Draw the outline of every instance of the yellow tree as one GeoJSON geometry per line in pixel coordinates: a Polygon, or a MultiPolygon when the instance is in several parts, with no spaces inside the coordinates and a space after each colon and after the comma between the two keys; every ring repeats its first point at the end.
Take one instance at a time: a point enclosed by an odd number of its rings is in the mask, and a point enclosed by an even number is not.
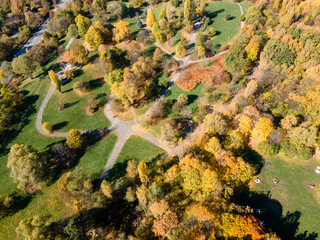
{"type": "Polygon", "coordinates": [[[100,21],[98,22],[93,25],[91,25],[89,29],[85,35],[85,40],[89,47],[94,49],[98,47],[106,41],[110,39],[111,35],[111,34],[108,29],[104,28],[100,21]]]}
{"type": "Polygon", "coordinates": [[[252,37],[248,44],[245,48],[245,50],[247,53],[247,59],[249,62],[253,62],[257,60],[258,56],[258,54],[260,50],[262,43],[262,36],[258,35],[256,35],[252,37]]]}
{"type": "Polygon", "coordinates": [[[150,10],[147,14],[147,17],[146,22],[148,27],[152,27],[154,23],[156,20],[154,13],[151,11],[150,10]]]}
{"type": "Polygon", "coordinates": [[[144,161],[143,161],[139,163],[138,167],[138,171],[141,182],[145,184],[147,183],[149,179],[148,175],[149,173],[149,169],[147,165],[144,161]]]}
{"type": "Polygon", "coordinates": [[[105,180],[104,180],[101,185],[101,189],[104,195],[109,199],[113,198],[112,197],[113,188],[112,187],[110,183],[105,180]]]}
{"type": "Polygon", "coordinates": [[[150,207],[150,210],[154,217],[157,218],[161,217],[164,213],[166,213],[169,208],[169,205],[167,201],[163,199],[158,202],[154,202],[150,207]]]}
{"type": "Polygon", "coordinates": [[[59,92],[61,92],[61,86],[62,86],[61,82],[55,74],[56,73],[52,70],[51,69],[48,73],[50,79],[52,83],[59,92]]]}
{"type": "Polygon", "coordinates": [[[274,129],[273,123],[269,118],[263,117],[259,119],[259,120],[252,132],[252,136],[251,134],[252,139],[257,141],[260,142],[266,140],[268,136],[274,129]]]}
{"type": "Polygon", "coordinates": [[[124,40],[129,39],[131,35],[131,32],[129,28],[129,23],[124,21],[119,21],[119,22],[114,24],[113,35],[113,37],[114,41],[119,42],[120,42],[124,40]]]}

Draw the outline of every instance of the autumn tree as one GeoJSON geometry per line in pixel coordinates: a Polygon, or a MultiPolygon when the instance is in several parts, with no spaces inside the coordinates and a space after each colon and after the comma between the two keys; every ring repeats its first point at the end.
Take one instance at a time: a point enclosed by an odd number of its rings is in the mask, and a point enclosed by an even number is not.
{"type": "Polygon", "coordinates": [[[77,130],[71,129],[68,133],[67,137],[66,142],[69,147],[73,149],[81,149],[83,145],[84,141],[83,135],[77,130]]]}
{"type": "Polygon", "coordinates": [[[149,176],[149,169],[147,165],[144,161],[141,161],[138,166],[138,171],[140,179],[141,182],[145,184],[147,184],[147,183],[149,179],[148,174],[149,176]]]}
{"type": "Polygon", "coordinates": [[[152,27],[156,20],[154,13],[152,11],[148,11],[147,16],[147,20],[146,18],[147,25],[148,27],[152,27]]]}
{"type": "Polygon", "coordinates": [[[86,50],[84,46],[80,44],[75,44],[70,53],[71,55],[70,57],[72,62],[75,62],[80,64],[84,64],[88,62],[88,59],[86,50]]]}
{"type": "Polygon", "coordinates": [[[141,206],[143,206],[146,210],[148,201],[147,194],[147,189],[145,185],[143,183],[141,186],[137,188],[136,193],[136,195],[141,206]]]}
{"type": "Polygon", "coordinates": [[[164,237],[168,234],[169,234],[171,230],[175,229],[178,225],[179,222],[176,213],[175,213],[171,211],[167,211],[161,218],[154,221],[153,228],[152,230],[156,236],[159,236],[164,237]]]}
{"type": "Polygon", "coordinates": [[[219,181],[217,173],[215,171],[208,169],[207,169],[203,172],[202,179],[202,183],[201,187],[204,194],[208,196],[212,193],[214,193],[218,194],[221,190],[221,185],[219,181]]]}
{"type": "Polygon", "coordinates": [[[182,58],[186,56],[188,53],[187,48],[186,50],[185,46],[180,43],[179,42],[176,46],[176,51],[175,49],[176,54],[178,57],[182,57],[182,58]]]}
{"type": "Polygon", "coordinates": [[[159,218],[169,210],[169,205],[167,201],[163,199],[158,202],[154,202],[150,207],[150,210],[154,217],[158,219],[159,218]]]}
{"type": "Polygon", "coordinates": [[[51,226],[52,221],[51,220],[48,216],[44,216],[34,215],[34,216],[26,218],[20,221],[18,226],[16,229],[17,239],[40,240],[38,239],[49,239],[53,237],[53,234],[51,226]]]}
{"type": "Polygon", "coordinates": [[[27,191],[34,189],[39,189],[44,185],[46,177],[46,169],[48,165],[47,159],[45,155],[40,153],[28,145],[20,144],[14,144],[11,148],[8,158],[7,167],[11,169],[10,175],[14,180],[18,182],[20,187],[27,191]]]}
{"type": "Polygon", "coordinates": [[[252,139],[253,139],[259,142],[266,140],[268,136],[274,129],[273,123],[272,122],[269,118],[263,117],[259,119],[258,123],[257,123],[252,131],[252,139]]]}
{"type": "Polygon", "coordinates": [[[79,14],[75,19],[76,24],[78,28],[78,32],[81,37],[85,36],[86,33],[91,25],[91,20],[89,18],[82,16],[84,15],[79,14]]]}
{"type": "Polygon", "coordinates": [[[105,180],[103,180],[101,184],[101,189],[104,195],[109,199],[113,198],[112,197],[113,189],[110,183],[105,180]]]}
{"type": "Polygon", "coordinates": [[[226,134],[228,129],[228,125],[226,121],[221,114],[214,112],[213,113],[206,115],[205,120],[204,118],[203,126],[204,132],[211,134],[213,134],[218,133],[216,134],[222,135],[226,134]]]}
{"type": "Polygon", "coordinates": [[[129,39],[131,35],[131,32],[129,28],[129,23],[124,21],[120,21],[114,24],[115,29],[114,27],[113,31],[113,40],[117,42],[120,42],[129,39]]]}
{"type": "Polygon", "coordinates": [[[311,125],[312,126],[305,127],[307,126],[300,126],[302,125],[299,126],[294,128],[289,132],[289,136],[291,143],[295,145],[299,152],[299,150],[301,150],[306,147],[312,147],[316,140],[317,136],[317,132],[318,132],[316,127],[311,125]]]}
{"type": "Polygon", "coordinates": [[[48,74],[50,79],[52,83],[59,92],[61,92],[61,88],[62,84],[60,79],[58,79],[58,78],[53,70],[49,70],[48,74]]]}
{"type": "Polygon", "coordinates": [[[250,40],[248,44],[245,48],[245,49],[247,53],[247,60],[250,62],[254,62],[258,59],[258,55],[262,45],[262,36],[258,35],[254,35],[250,40]]]}
{"type": "Polygon", "coordinates": [[[97,48],[98,47],[106,41],[110,40],[111,38],[111,34],[108,29],[104,28],[102,24],[99,22],[98,22],[93,25],[92,24],[85,35],[85,40],[89,47],[93,49],[97,48]]]}

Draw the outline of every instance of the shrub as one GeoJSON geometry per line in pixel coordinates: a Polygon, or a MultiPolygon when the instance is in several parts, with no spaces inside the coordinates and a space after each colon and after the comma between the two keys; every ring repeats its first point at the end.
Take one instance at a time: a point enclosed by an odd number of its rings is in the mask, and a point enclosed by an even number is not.
{"type": "Polygon", "coordinates": [[[53,126],[48,122],[44,122],[42,125],[43,129],[48,133],[52,133],[53,129],[53,126]]]}
{"type": "Polygon", "coordinates": [[[227,21],[231,20],[232,18],[230,14],[226,14],[225,19],[227,21]]]}
{"type": "Polygon", "coordinates": [[[81,79],[79,80],[73,84],[73,88],[74,90],[78,90],[82,92],[89,92],[90,90],[90,85],[88,81],[84,79],[81,79]]]}
{"type": "Polygon", "coordinates": [[[301,160],[306,160],[311,158],[313,154],[313,150],[310,148],[306,147],[304,148],[297,153],[297,158],[301,160]]]}
{"type": "Polygon", "coordinates": [[[265,154],[271,156],[276,155],[279,151],[279,147],[275,145],[271,144],[266,141],[263,141],[259,143],[257,147],[259,152],[262,152],[260,153],[265,154]]]}

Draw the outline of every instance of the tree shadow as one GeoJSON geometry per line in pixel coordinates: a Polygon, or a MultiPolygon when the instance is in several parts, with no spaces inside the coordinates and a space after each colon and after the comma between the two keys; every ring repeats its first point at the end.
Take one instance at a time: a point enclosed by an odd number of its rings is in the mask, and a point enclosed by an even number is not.
{"type": "Polygon", "coordinates": [[[198,99],[198,95],[190,94],[192,95],[188,95],[188,105],[192,104],[194,102],[198,99]]]}
{"type": "Polygon", "coordinates": [[[69,123],[66,121],[64,121],[53,125],[52,129],[53,127],[53,131],[59,130],[67,125],[69,123]]]}
{"type": "Polygon", "coordinates": [[[99,78],[94,80],[89,81],[90,87],[92,90],[102,87],[104,84],[104,80],[103,78],[99,78]]]}
{"type": "MultiPolygon", "coordinates": [[[[31,95],[33,96],[29,96],[25,97],[24,103],[22,105],[15,109],[15,110],[17,114],[15,115],[10,123],[0,136],[1,141],[0,142],[0,154],[7,154],[9,150],[9,149],[6,148],[9,143],[13,141],[22,130],[24,127],[30,123],[30,116],[38,111],[35,107],[35,102],[39,99],[39,95],[31,95]]],[[[28,94],[28,91],[22,91],[25,96],[28,94]]]]}
{"type": "Polygon", "coordinates": [[[309,234],[306,230],[304,233],[298,233],[300,223],[299,220],[301,216],[301,212],[297,211],[292,212],[288,212],[283,216],[283,208],[280,202],[276,200],[271,198],[270,192],[266,193],[258,192],[251,192],[247,189],[233,195],[236,203],[244,206],[250,206],[253,210],[261,209],[261,214],[255,213],[255,214],[262,222],[265,228],[270,229],[278,235],[281,239],[286,240],[314,240],[318,237],[318,233],[313,232],[309,234]]]}
{"type": "MultiPolygon", "coordinates": [[[[209,19],[214,19],[215,18],[221,13],[225,11],[224,9],[220,9],[212,12],[207,13],[207,17],[209,17],[209,19]]],[[[212,20],[211,20],[210,24],[214,21],[212,20]]]]}
{"type": "Polygon", "coordinates": [[[216,31],[215,36],[219,36],[221,33],[221,31],[216,31]]]}
{"type": "Polygon", "coordinates": [[[247,148],[245,152],[243,153],[241,157],[247,162],[252,165],[255,169],[256,170],[256,174],[258,174],[260,173],[262,168],[264,164],[264,162],[263,158],[259,153],[254,150],[250,149],[252,148],[247,148]]]}
{"type": "Polygon", "coordinates": [[[63,91],[63,93],[67,93],[72,91],[73,89],[74,88],[70,88],[67,90],[63,91]]]}
{"type": "Polygon", "coordinates": [[[65,109],[69,108],[79,103],[79,99],[78,101],[70,102],[71,103],[66,103],[64,106],[65,109]]]}

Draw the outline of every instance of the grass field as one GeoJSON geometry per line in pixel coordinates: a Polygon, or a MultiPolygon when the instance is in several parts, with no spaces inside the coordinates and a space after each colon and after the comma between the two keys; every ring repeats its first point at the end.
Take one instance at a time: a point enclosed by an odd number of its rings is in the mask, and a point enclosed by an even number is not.
{"type": "Polygon", "coordinates": [[[320,191],[320,177],[315,172],[316,167],[319,165],[319,160],[313,159],[305,161],[297,160],[285,160],[279,157],[266,157],[265,160],[271,163],[271,167],[264,166],[258,177],[262,180],[260,184],[252,183],[250,188],[254,191],[267,193],[266,192],[270,191],[272,199],[279,201],[282,206],[282,214],[285,215],[288,211],[292,212],[297,211],[301,213],[299,229],[299,233],[306,231],[320,233],[320,227],[318,219],[320,215],[320,201],[316,199],[316,191],[320,191]],[[279,178],[279,184],[273,184],[273,178],[279,178]],[[315,185],[315,189],[309,189],[306,184],[311,184],[315,185]]]}
{"type": "Polygon", "coordinates": [[[140,162],[141,161],[150,162],[156,157],[160,154],[166,153],[165,152],[165,151],[157,146],[142,138],[137,136],[131,136],[127,141],[121,151],[116,162],[113,167],[108,178],[110,177],[111,180],[117,179],[125,174],[125,170],[127,165],[127,161],[133,159],[134,159],[140,162]]]}
{"type": "Polygon", "coordinates": [[[189,92],[181,90],[180,88],[175,85],[171,88],[167,94],[164,99],[165,102],[169,100],[176,100],[180,94],[183,94],[188,95],[189,101],[189,105],[193,111],[197,108],[197,101],[202,95],[201,88],[202,90],[203,85],[201,82],[198,86],[191,91],[189,92]]]}
{"type": "Polygon", "coordinates": [[[211,20],[208,27],[213,27],[216,31],[216,36],[212,42],[216,49],[219,50],[222,45],[227,43],[229,39],[233,37],[240,29],[240,24],[239,17],[241,13],[238,5],[227,0],[222,1],[208,2],[205,9],[206,10],[206,14],[211,20]],[[228,21],[225,20],[225,17],[227,14],[231,15],[232,19],[228,21]]]}
{"type": "Polygon", "coordinates": [[[83,173],[90,175],[93,174],[97,174],[99,177],[103,171],[103,169],[106,164],[116,142],[117,142],[117,138],[116,134],[113,133],[93,145],[89,147],[84,155],[79,161],[76,168],[77,168],[81,169],[83,173]]]}
{"type": "Polygon", "coordinates": [[[103,113],[103,107],[105,104],[110,93],[109,87],[104,83],[102,70],[95,64],[88,64],[81,69],[81,74],[62,87],[62,95],[56,90],[46,106],[43,117],[43,122],[50,122],[53,126],[54,130],[59,131],[67,131],[71,129],[91,130],[99,128],[104,128],[110,126],[109,122],[103,113]],[[73,91],[72,86],[78,79],[86,79],[89,83],[92,89],[91,91],[83,96],[79,96],[73,91]],[[87,98],[90,94],[95,96],[100,103],[100,110],[96,113],[94,115],[88,116],[85,110],[87,102],[87,98]],[[58,111],[57,105],[59,100],[65,104],[65,108],[61,111],[58,111]]]}

